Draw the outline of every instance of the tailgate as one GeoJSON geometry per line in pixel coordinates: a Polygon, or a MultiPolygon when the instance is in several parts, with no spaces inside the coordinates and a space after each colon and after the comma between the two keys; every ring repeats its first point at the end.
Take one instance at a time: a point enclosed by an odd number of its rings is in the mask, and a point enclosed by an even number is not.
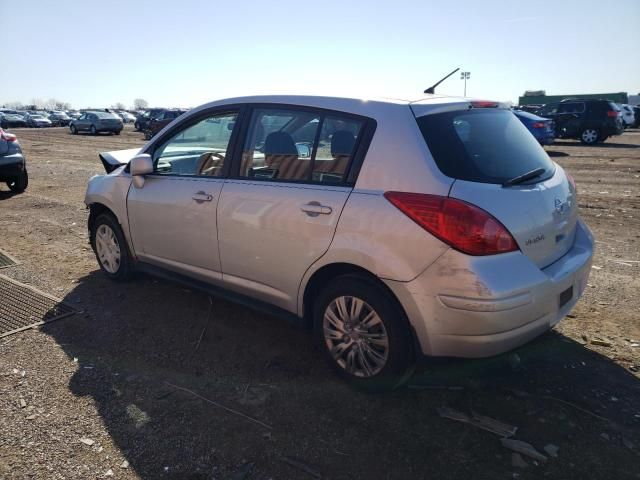
{"type": "Polygon", "coordinates": [[[513,236],[522,252],[541,268],[546,267],[564,255],[573,245],[578,214],[576,198],[562,169],[558,166],[553,177],[543,182],[532,185],[522,185],[507,187],[496,185],[457,180],[452,187],[450,196],[474,204],[487,211],[502,223],[513,236]]]}

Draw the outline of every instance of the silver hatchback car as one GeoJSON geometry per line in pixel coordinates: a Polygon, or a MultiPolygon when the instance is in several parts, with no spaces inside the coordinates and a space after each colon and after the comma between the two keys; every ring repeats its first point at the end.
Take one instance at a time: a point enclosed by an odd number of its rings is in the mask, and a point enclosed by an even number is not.
{"type": "Polygon", "coordinates": [[[519,120],[507,109],[496,103],[432,95],[418,102],[293,96],[246,97],[214,102],[194,109],[170,124],[141,149],[102,153],[100,157],[108,174],[90,179],[85,201],[90,210],[88,225],[93,248],[103,273],[115,280],[124,280],[137,270],[169,278],[311,325],[325,357],[341,376],[361,387],[372,389],[392,388],[406,380],[416,360],[424,356],[486,357],[508,351],[547,331],[569,312],[583,293],[590,271],[594,243],[590,231],[578,216],[576,189],[572,178],[553,162],[519,120]]]}

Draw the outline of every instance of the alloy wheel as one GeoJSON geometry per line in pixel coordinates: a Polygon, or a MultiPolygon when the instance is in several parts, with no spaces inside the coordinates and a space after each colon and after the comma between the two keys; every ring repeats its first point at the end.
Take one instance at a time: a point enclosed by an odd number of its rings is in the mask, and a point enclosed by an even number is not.
{"type": "Polygon", "coordinates": [[[96,253],[102,266],[108,273],[115,274],[120,267],[121,261],[121,250],[116,236],[113,230],[107,224],[101,224],[96,231],[95,242],[96,253]]]}
{"type": "Polygon", "coordinates": [[[326,308],[323,318],[323,331],[325,344],[328,350],[336,364],[353,376],[364,378],[375,376],[386,366],[389,354],[389,338],[385,326],[377,312],[368,304],[361,299],[353,296],[340,296],[332,301],[326,308]]]}
{"type": "Polygon", "coordinates": [[[593,129],[585,129],[582,133],[581,138],[584,142],[589,144],[593,143],[597,143],[596,142],[598,138],[598,134],[597,130],[593,129]]]}

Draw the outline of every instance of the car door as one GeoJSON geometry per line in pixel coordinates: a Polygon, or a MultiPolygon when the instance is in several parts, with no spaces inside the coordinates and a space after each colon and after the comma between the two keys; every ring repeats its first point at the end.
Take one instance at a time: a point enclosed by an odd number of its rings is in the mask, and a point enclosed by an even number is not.
{"type": "Polygon", "coordinates": [[[571,137],[577,136],[581,133],[585,111],[585,106],[583,102],[566,102],[560,104],[558,110],[557,119],[564,134],[564,136],[571,137]]]}
{"type": "Polygon", "coordinates": [[[354,157],[360,157],[365,119],[344,114],[282,106],[256,106],[252,110],[243,143],[241,156],[236,159],[231,177],[225,181],[218,208],[218,233],[223,279],[226,287],[293,312],[297,311],[297,294],[302,277],[311,264],[323,255],[330,245],[343,207],[353,188],[347,180],[348,170],[354,157]]]}
{"type": "Polygon", "coordinates": [[[89,114],[85,113],[78,118],[76,125],[77,130],[88,130],[89,126],[89,122],[88,120],[89,114]]]}
{"type": "Polygon", "coordinates": [[[147,152],[152,155],[154,163],[154,173],[146,176],[143,188],[130,187],[127,202],[130,232],[136,256],[143,261],[203,280],[216,282],[221,279],[216,220],[216,210],[223,183],[225,159],[231,153],[238,110],[213,111],[184,121],[158,140],[147,152]]]}

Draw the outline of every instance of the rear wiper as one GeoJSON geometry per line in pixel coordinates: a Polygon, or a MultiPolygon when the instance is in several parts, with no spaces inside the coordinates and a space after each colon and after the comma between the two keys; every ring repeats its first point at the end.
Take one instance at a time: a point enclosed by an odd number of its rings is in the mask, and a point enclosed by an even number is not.
{"type": "Polygon", "coordinates": [[[501,186],[505,187],[519,184],[539,176],[546,172],[546,168],[538,168],[528,172],[505,181],[501,186]]]}

